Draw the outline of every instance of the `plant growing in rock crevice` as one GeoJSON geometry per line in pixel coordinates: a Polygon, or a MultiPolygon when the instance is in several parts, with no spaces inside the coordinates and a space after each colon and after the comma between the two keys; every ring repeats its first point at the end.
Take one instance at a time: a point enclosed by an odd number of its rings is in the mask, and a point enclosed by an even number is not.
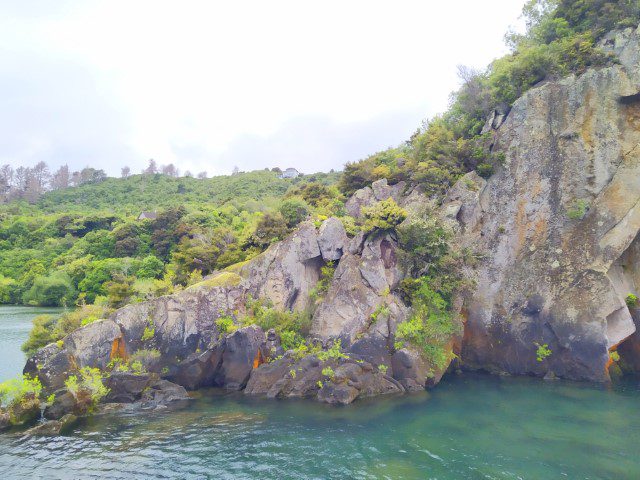
{"type": "Polygon", "coordinates": [[[398,325],[395,336],[396,340],[394,345],[396,349],[404,348],[406,342],[418,348],[431,366],[440,369],[444,368],[452,358],[453,354],[447,346],[453,336],[459,334],[462,326],[455,320],[448,303],[440,294],[432,289],[429,277],[424,277],[416,281],[417,286],[411,295],[412,301],[412,313],[410,318],[398,325]]]}
{"type": "Polygon", "coordinates": [[[580,220],[584,218],[586,214],[589,209],[589,204],[587,200],[583,199],[578,199],[573,202],[571,207],[566,212],[569,219],[575,220],[580,220]]]}
{"type": "Polygon", "coordinates": [[[109,389],[103,384],[103,374],[98,368],[84,367],[79,372],[79,377],[76,375],[71,375],[66,379],[65,384],[66,389],[79,401],[87,401],[89,408],[93,408],[103,398],[109,393],[109,389]]]}
{"type": "Polygon", "coordinates": [[[533,344],[537,347],[536,352],[536,358],[538,362],[542,362],[548,357],[552,355],[552,351],[548,348],[548,344],[541,344],[537,342],[533,344]]]}
{"type": "Polygon", "coordinates": [[[151,340],[154,338],[155,334],[155,326],[153,320],[154,319],[149,319],[147,325],[146,325],[142,335],[141,340],[142,342],[146,342],[151,340]]]}

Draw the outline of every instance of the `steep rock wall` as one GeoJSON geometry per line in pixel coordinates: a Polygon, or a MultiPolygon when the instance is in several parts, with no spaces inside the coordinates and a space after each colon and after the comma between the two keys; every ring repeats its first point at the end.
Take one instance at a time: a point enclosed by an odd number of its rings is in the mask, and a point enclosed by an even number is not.
{"type": "Polygon", "coordinates": [[[476,285],[466,297],[462,311],[467,316],[462,358],[467,367],[521,374],[544,375],[551,372],[564,378],[608,381],[609,351],[634,333],[635,325],[623,298],[635,288],[632,280],[640,269],[634,260],[629,267],[634,273],[622,273],[621,260],[640,230],[640,31],[627,30],[608,35],[602,45],[619,56],[620,64],[547,83],[528,92],[515,103],[505,120],[493,133],[492,148],[504,152],[506,157],[503,165],[481,190],[477,203],[481,214],[472,214],[459,241],[482,254],[483,259],[475,274],[476,285]],[[552,354],[540,361],[537,354],[538,346],[547,344],[552,354]]]}

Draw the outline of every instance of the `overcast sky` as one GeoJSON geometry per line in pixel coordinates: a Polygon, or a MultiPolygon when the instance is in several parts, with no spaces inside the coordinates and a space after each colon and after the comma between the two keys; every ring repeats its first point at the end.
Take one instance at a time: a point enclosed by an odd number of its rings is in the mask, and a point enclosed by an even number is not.
{"type": "Polygon", "coordinates": [[[456,65],[482,67],[507,51],[502,38],[509,26],[517,24],[523,0],[312,1],[115,0],[101,1],[1,0],[0,9],[0,163],[31,166],[42,159],[54,167],[67,163],[74,170],[90,165],[116,176],[125,164],[137,173],[151,157],[161,164],[172,162],[182,170],[230,173],[235,164],[242,170],[293,166],[304,172],[326,171],[406,140],[423,119],[446,109],[449,93],[457,87],[456,65]]]}

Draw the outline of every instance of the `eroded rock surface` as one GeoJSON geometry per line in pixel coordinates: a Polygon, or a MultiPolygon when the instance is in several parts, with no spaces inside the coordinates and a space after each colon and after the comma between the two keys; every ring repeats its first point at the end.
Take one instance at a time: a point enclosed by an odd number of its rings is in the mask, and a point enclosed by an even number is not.
{"type": "Polygon", "coordinates": [[[637,288],[624,279],[616,264],[635,239],[640,228],[640,39],[637,31],[629,30],[608,36],[605,47],[617,53],[622,64],[547,83],[529,91],[515,103],[505,119],[493,133],[493,148],[506,154],[504,165],[482,186],[473,191],[459,181],[458,194],[444,205],[447,215],[455,214],[464,232],[458,240],[482,256],[476,276],[476,287],[467,297],[462,310],[467,316],[462,357],[466,367],[544,376],[548,371],[565,378],[606,381],[609,351],[634,333],[635,326],[624,300],[627,293],[637,293],[637,288]],[[539,361],[536,353],[540,345],[547,345],[552,354],[539,361]]]}

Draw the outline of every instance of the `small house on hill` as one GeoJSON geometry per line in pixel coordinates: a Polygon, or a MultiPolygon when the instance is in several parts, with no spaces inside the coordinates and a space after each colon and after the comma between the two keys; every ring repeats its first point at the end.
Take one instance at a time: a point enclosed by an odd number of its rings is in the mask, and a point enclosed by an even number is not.
{"type": "Polygon", "coordinates": [[[157,219],[157,214],[156,212],[152,212],[142,211],[137,218],[137,220],[141,220],[148,219],[153,220],[157,219]]]}
{"type": "Polygon", "coordinates": [[[296,178],[301,175],[300,174],[295,168],[287,168],[280,176],[280,178],[296,178]]]}

